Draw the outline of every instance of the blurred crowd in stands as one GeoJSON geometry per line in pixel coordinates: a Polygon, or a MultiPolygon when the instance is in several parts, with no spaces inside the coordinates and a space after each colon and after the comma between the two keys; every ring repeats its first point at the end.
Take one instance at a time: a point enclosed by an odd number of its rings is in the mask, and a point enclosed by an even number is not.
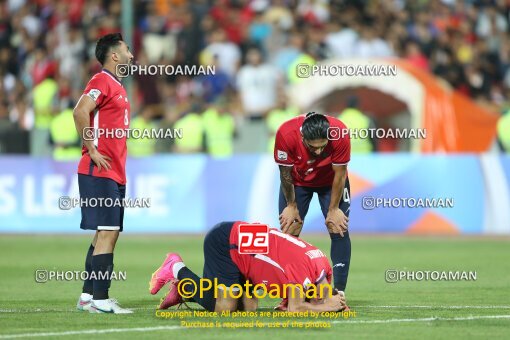
{"type": "MultiPolygon", "coordinates": [[[[294,67],[300,63],[311,63],[330,58],[356,58],[399,57],[440,77],[456,89],[497,113],[507,112],[510,100],[510,2],[503,0],[417,0],[228,0],[206,1],[165,0],[145,1],[133,0],[133,42],[131,47],[137,63],[145,65],[216,65],[216,75],[196,76],[137,76],[132,78],[132,127],[166,127],[183,129],[184,139],[135,142],[129,148],[132,156],[146,156],[159,152],[206,152],[221,157],[236,152],[265,151],[271,148],[271,139],[281,122],[303,112],[288,103],[285,89],[298,80],[294,67]]],[[[93,54],[96,41],[103,34],[121,31],[121,0],[93,0],[7,0],[0,3],[0,153],[19,153],[46,154],[56,147],[79,149],[80,142],[73,130],[72,110],[90,77],[101,69],[93,54]],[[65,137],[57,131],[69,130],[65,137]]]]}

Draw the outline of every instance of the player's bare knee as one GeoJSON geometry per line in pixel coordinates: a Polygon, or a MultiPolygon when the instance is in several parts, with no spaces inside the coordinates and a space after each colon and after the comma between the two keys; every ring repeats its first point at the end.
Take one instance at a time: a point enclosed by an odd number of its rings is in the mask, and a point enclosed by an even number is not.
{"type": "Polygon", "coordinates": [[[107,250],[112,251],[115,246],[117,240],[119,235],[119,231],[100,231],[98,233],[95,247],[98,251],[107,250]]]}
{"type": "Polygon", "coordinates": [[[119,233],[119,231],[109,231],[103,230],[99,232],[98,233],[98,237],[96,238],[102,242],[107,242],[116,241],[118,237],[119,233]]]}
{"type": "Polygon", "coordinates": [[[94,237],[91,243],[93,247],[94,246],[95,247],[96,245],[99,233],[99,232],[97,229],[94,235],[94,237]]]}
{"type": "Polygon", "coordinates": [[[225,298],[221,297],[223,296],[218,296],[215,306],[215,312],[230,311],[235,311],[237,308],[238,303],[237,299],[229,297],[225,298]]]}

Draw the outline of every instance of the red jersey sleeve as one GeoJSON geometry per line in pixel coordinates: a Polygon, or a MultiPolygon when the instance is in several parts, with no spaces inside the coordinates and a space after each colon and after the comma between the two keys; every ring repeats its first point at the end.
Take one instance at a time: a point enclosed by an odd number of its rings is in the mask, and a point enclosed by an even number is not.
{"type": "Polygon", "coordinates": [[[101,107],[105,100],[108,95],[108,88],[107,81],[96,75],[89,81],[83,93],[85,95],[89,96],[95,102],[97,107],[101,107]]]}
{"type": "Polygon", "coordinates": [[[276,136],[275,140],[274,155],[274,159],[277,164],[286,166],[290,166],[294,165],[295,160],[293,155],[292,150],[289,146],[282,133],[281,130],[278,130],[276,136]]]}
{"type": "Polygon", "coordinates": [[[338,140],[334,141],[332,154],[331,159],[333,165],[343,165],[347,164],[350,160],[350,153],[351,149],[350,142],[350,138],[348,134],[346,136],[338,140]]]}
{"type": "Polygon", "coordinates": [[[288,280],[287,284],[288,283],[300,285],[306,289],[311,284],[316,285],[325,278],[329,284],[331,282],[332,274],[331,266],[327,265],[323,266],[319,265],[314,269],[308,268],[302,265],[297,264],[293,264],[286,267],[285,270],[286,276],[288,280]]]}

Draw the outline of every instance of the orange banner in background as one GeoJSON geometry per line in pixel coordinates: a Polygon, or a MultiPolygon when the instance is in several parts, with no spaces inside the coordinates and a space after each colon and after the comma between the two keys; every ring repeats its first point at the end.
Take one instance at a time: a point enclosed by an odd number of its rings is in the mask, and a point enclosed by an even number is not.
{"type": "Polygon", "coordinates": [[[404,69],[421,82],[425,90],[424,107],[421,127],[427,129],[427,138],[421,141],[421,152],[484,152],[490,148],[496,137],[496,126],[499,116],[481,107],[469,98],[455,91],[432,75],[424,71],[414,68],[405,62],[399,61],[391,61],[396,63],[400,69],[404,69]]]}

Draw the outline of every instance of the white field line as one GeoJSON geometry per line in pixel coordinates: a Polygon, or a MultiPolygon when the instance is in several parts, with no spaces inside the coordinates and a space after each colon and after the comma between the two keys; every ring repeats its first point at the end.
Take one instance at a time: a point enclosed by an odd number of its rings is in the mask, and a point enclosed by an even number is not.
{"type": "Polygon", "coordinates": [[[506,305],[487,305],[465,306],[456,305],[444,306],[418,305],[407,305],[409,306],[404,305],[400,306],[394,305],[365,305],[363,306],[355,307],[355,309],[372,308],[387,308],[392,309],[390,308],[398,309],[396,308],[411,309],[510,309],[510,306],[506,305]]]}
{"type": "MultiPolygon", "coordinates": [[[[29,308],[27,309],[0,309],[0,313],[35,313],[56,312],[79,312],[76,308],[56,309],[58,308],[51,309],[53,308],[29,308]]],[[[155,311],[157,308],[157,306],[153,307],[138,307],[130,308],[128,309],[135,310],[139,310],[141,311],[146,310],[150,310],[155,311]]]]}
{"type": "MultiPolygon", "coordinates": [[[[476,305],[472,306],[448,305],[443,306],[421,305],[400,305],[366,305],[362,306],[351,306],[353,310],[370,308],[391,309],[447,309],[445,310],[452,309],[510,309],[510,305],[476,305]]],[[[28,308],[26,309],[0,309],[0,313],[33,313],[58,312],[78,312],[75,308],[60,309],[44,308],[28,308]]],[[[157,307],[136,307],[129,309],[142,311],[146,310],[151,311],[149,310],[155,311],[157,307]]],[[[260,308],[263,309],[267,309],[268,311],[272,311],[272,308],[268,307],[269,308],[260,308]]]]}
{"type": "Polygon", "coordinates": [[[339,320],[331,321],[331,323],[358,324],[374,324],[391,323],[414,322],[422,322],[445,321],[466,321],[486,319],[510,319],[510,314],[508,315],[492,315],[476,316],[456,317],[452,318],[438,317],[418,318],[412,319],[411,318],[405,319],[397,319],[375,320],[359,320],[345,321],[339,320]]]}
{"type": "MultiPolygon", "coordinates": [[[[165,330],[171,330],[186,329],[185,327],[177,326],[161,326],[157,327],[122,328],[103,329],[81,330],[72,331],[52,332],[31,333],[0,335],[0,339],[9,339],[25,337],[48,337],[74,335],[89,334],[121,333],[126,332],[145,332],[165,330]]],[[[331,323],[356,324],[377,324],[392,323],[415,322],[454,321],[467,321],[487,319],[510,319],[510,315],[489,315],[487,316],[473,316],[448,318],[436,317],[409,319],[398,319],[376,320],[364,320],[342,321],[341,320],[331,321],[331,323]]]]}
{"type": "Polygon", "coordinates": [[[135,332],[144,332],[164,330],[172,330],[184,328],[179,326],[160,326],[158,327],[151,327],[129,328],[120,328],[102,329],[82,330],[72,331],[54,332],[32,333],[17,334],[5,335],[0,335],[0,339],[9,339],[27,337],[42,337],[65,336],[72,335],[93,334],[91,335],[99,334],[112,333],[135,332]]]}

